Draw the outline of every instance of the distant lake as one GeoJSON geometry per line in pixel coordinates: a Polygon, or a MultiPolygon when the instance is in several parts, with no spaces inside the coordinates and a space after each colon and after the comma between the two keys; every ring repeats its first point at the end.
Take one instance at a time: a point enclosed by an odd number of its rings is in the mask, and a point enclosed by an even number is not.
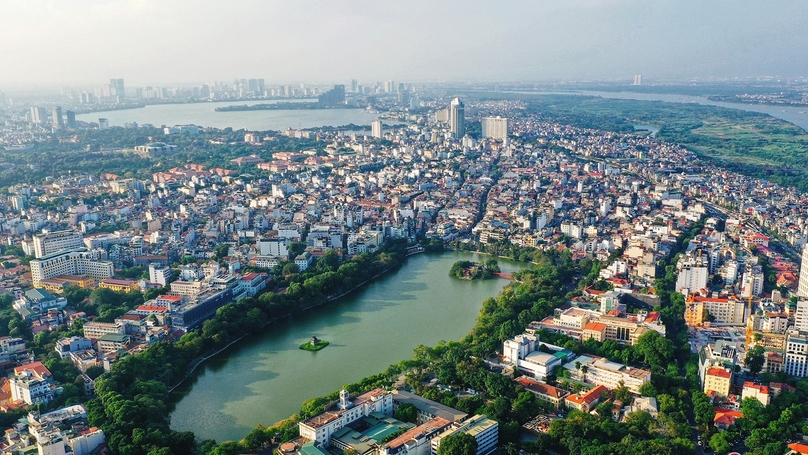
{"type": "Polygon", "coordinates": [[[151,105],[141,108],[98,112],[76,115],[77,120],[88,122],[98,122],[98,118],[108,118],[110,126],[122,126],[127,123],[152,124],[157,127],[190,124],[206,127],[242,129],[259,131],[268,130],[282,131],[291,128],[295,129],[328,126],[340,126],[349,124],[368,125],[374,120],[378,118],[378,114],[367,113],[364,109],[275,110],[216,112],[214,108],[233,105],[269,104],[279,102],[298,102],[313,101],[311,98],[297,100],[278,100],[232,101],[174,104],[151,105]]]}

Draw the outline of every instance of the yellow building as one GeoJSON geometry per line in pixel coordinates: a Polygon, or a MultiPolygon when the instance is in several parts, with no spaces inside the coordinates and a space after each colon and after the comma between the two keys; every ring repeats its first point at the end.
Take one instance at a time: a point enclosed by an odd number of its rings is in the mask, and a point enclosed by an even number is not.
{"type": "Polygon", "coordinates": [[[139,289],[138,283],[136,281],[126,280],[108,279],[104,279],[99,282],[98,287],[110,289],[114,291],[121,292],[138,291],[139,289]]]}
{"type": "Polygon", "coordinates": [[[596,322],[589,322],[584,328],[581,338],[582,341],[586,341],[586,340],[591,338],[598,342],[603,342],[606,337],[606,330],[607,328],[605,324],[596,322]]]}
{"type": "Polygon", "coordinates": [[[705,375],[704,384],[704,393],[708,394],[711,391],[718,395],[725,397],[729,396],[732,377],[732,373],[730,370],[722,368],[709,368],[705,375]]]}
{"type": "Polygon", "coordinates": [[[95,287],[95,280],[90,277],[74,275],[59,275],[53,278],[59,280],[66,282],[70,285],[74,285],[79,287],[83,289],[91,289],[95,287]]]}

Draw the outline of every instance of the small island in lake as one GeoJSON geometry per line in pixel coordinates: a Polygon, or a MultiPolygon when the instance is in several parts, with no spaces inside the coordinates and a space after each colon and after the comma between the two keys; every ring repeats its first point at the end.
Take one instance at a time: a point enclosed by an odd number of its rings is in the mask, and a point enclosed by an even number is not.
{"type": "Polygon", "coordinates": [[[494,273],[501,272],[496,259],[489,259],[483,263],[479,263],[470,261],[458,261],[453,264],[448,274],[457,278],[470,280],[491,278],[494,273]]]}
{"type": "Polygon", "coordinates": [[[312,336],[311,341],[304,343],[299,346],[300,349],[314,352],[322,349],[329,345],[328,341],[318,339],[316,336],[312,336]]]}

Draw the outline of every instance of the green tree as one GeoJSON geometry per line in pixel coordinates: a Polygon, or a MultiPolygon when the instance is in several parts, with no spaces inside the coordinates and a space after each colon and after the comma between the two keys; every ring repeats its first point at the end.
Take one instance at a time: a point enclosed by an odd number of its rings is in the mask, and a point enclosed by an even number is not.
{"type": "Polygon", "coordinates": [[[711,448],[715,451],[717,455],[722,455],[726,454],[730,451],[731,447],[724,434],[725,433],[715,433],[710,439],[709,444],[711,448]]]}
{"type": "Polygon", "coordinates": [[[409,403],[403,403],[398,407],[394,413],[393,417],[401,421],[406,422],[415,423],[417,420],[417,408],[413,404],[409,403]]]}
{"type": "Polygon", "coordinates": [[[229,254],[229,250],[230,246],[229,245],[225,243],[221,243],[215,247],[215,251],[216,255],[219,259],[221,259],[228,256],[229,254]]]}
{"type": "Polygon", "coordinates": [[[294,258],[304,252],[307,246],[306,242],[292,242],[288,248],[290,258],[294,258]]]}
{"type": "Polygon", "coordinates": [[[644,362],[649,365],[663,368],[668,365],[669,361],[673,359],[675,348],[671,340],[664,337],[655,331],[649,331],[638,338],[636,343],[633,347],[635,352],[644,357],[644,362]]]}
{"type": "Polygon", "coordinates": [[[747,353],[744,360],[744,363],[749,370],[755,376],[760,373],[765,362],[765,351],[763,347],[759,345],[757,345],[750,349],[747,353]]]}
{"type": "Polygon", "coordinates": [[[474,437],[464,432],[458,432],[442,439],[438,451],[438,455],[476,455],[478,444],[474,437]]]}
{"type": "Polygon", "coordinates": [[[293,262],[289,262],[283,267],[282,272],[284,276],[288,276],[299,272],[299,268],[297,264],[293,262]]]}

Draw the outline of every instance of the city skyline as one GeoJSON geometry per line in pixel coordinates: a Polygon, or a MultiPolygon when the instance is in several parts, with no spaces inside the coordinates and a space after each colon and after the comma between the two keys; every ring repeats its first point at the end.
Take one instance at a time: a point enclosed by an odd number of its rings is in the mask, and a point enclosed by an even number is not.
{"type": "Polygon", "coordinates": [[[645,80],[774,76],[793,79],[808,74],[808,64],[800,56],[808,40],[808,32],[801,25],[808,16],[808,5],[784,0],[774,7],[760,4],[655,2],[651,4],[636,1],[516,2],[507,8],[481,2],[393,5],[355,1],[337,4],[244,1],[225,5],[209,2],[176,2],[83,0],[75,2],[5,3],[0,8],[0,51],[7,71],[0,75],[0,86],[90,84],[113,77],[124,78],[130,85],[175,84],[213,80],[230,80],[241,75],[275,81],[310,81],[314,83],[346,81],[359,76],[375,80],[450,81],[621,79],[629,82],[640,73],[645,80]]]}

